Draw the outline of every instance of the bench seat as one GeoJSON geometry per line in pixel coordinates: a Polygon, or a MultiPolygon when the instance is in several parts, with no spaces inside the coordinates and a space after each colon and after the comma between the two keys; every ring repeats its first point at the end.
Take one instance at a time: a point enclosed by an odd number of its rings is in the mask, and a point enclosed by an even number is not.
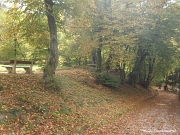
{"type": "Polygon", "coordinates": [[[25,73],[31,74],[32,72],[33,61],[29,61],[15,60],[10,60],[9,64],[14,64],[12,65],[5,65],[1,67],[5,67],[8,71],[8,73],[14,73],[15,75],[16,71],[16,68],[22,68],[27,72],[25,73]],[[17,64],[26,64],[24,67],[24,65],[22,66],[18,66],[17,64]],[[28,63],[29,65],[30,66],[26,66],[28,63]]]}
{"type": "MultiPolygon", "coordinates": [[[[24,68],[24,70],[25,70],[27,74],[31,73],[30,68],[30,66],[16,66],[16,68],[24,68]]],[[[8,73],[12,73],[13,66],[9,65],[5,66],[1,66],[4,67],[8,70],[8,73]]]]}

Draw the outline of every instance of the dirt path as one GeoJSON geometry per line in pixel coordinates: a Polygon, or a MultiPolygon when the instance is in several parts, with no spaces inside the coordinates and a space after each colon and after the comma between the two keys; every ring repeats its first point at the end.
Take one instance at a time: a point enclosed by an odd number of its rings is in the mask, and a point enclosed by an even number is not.
{"type": "Polygon", "coordinates": [[[96,131],[89,131],[85,134],[93,134],[118,135],[180,135],[180,101],[178,101],[177,95],[173,93],[161,90],[160,92],[159,90],[159,96],[146,102],[142,104],[137,108],[131,111],[127,114],[125,115],[121,118],[116,120],[109,124],[102,127],[96,131]]]}

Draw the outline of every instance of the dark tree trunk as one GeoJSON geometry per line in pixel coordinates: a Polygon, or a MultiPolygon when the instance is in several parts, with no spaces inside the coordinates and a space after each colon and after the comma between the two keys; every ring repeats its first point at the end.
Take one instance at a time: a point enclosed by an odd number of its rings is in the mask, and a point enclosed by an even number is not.
{"type": "Polygon", "coordinates": [[[120,82],[121,84],[125,84],[125,68],[126,64],[124,63],[122,63],[119,69],[120,77],[120,82]]]}
{"type": "Polygon", "coordinates": [[[96,51],[97,50],[93,49],[92,54],[92,64],[96,64],[96,51]]]}
{"type": "Polygon", "coordinates": [[[143,62],[140,70],[139,73],[138,83],[143,86],[147,85],[146,84],[146,69],[147,71],[145,64],[146,66],[146,61],[144,60],[143,62]]]}
{"type": "Polygon", "coordinates": [[[147,89],[150,85],[153,78],[153,74],[155,61],[155,58],[151,59],[153,58],[150,58],[149,63],[149,69],[148,76],[146,82],[146,87],[147,89]]]}
{"type": "Polygon", "coordinates": [[[54,6],[53,0],[44,0],[44,1],[46,5],[46,9],[47,13],[46,13],[48,21],[48,23],[50,34],[50,53],[44,69],[44,71],[43,78],[44,82],[49,83],[47,82],[52,82],[54,79],[53,75],[55,74],[55,71],[58,65],[58,61],[59,57],[58,50],[57,33],[57,29],[56,25],[55,18],[53,15],[53,4],[54,6]]]}
{"type": "Polygon", "coordinates": [[[147,55],[148,54],[144,51],[146,50],[144,50],[140,47],[139,46],[137,58],[135,64],[135,65],[132,71],[129,75],[129,78],[128,83],[134,85],[137,83],[141,83],[140,84],[143,82],[139,82],[139,80],[142,75],[142,71],[143,63],[147,55]]]}
{"type": "Polygon", "coordinates": [[[165,83],[164,90],[168,90],[168,73],[165,77],[165,83]]]}
{"type": "Polygon", "coordinates": [[[101,65],[102,63],[102,56],[101,52],[102,44],[102,37],[100,37],[99,42],[99,48],[97,48],[97,65],[96,63],[97,67],[97,70],[96,71],[100,73],[102,69],[101,65]]]}
{"type": "Polygon", "coordinates": [[[108,58],[106,62],[106,71],[109,72],[111,68],[111,63],[113,56],[113,50],[111,46],[110,51],[110,53],[108,58]]]}
{"type": "Polygon", "coordinates": [[[102,59],[101,52],[101,48],[98,48],[97,51],[97,72],[101,73],[99,72],[101,72],[101,67],[102,59]]]}

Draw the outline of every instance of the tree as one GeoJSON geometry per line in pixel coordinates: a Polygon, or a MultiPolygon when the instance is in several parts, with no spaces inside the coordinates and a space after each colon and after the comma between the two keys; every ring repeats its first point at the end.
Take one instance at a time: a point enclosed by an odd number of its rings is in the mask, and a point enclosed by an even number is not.
{"type": "Polygon", "coordinates": [[[57,30],[55,18],[53,14],[53,8],[54,4],[52,0],[44,0],[47,13],[46,13],[48,21],[49,28],[50,34],[50,54],[49,56],[46,64],[44,70],[43,78],[45,82],[49,82],[53,81],[53,74],[55,74],[55,71],[58,65],[58,60],[59,56],[58,51],[58,45],[57,34],[57,30]]]}
{"type": "Polygon", "coordinates": [[[155,81],[162,81],[164,80],[167,84],[168,77],[171,73],[175,71],[175,69],[178,69],[179,65],[179,42],[179,36],[178,36],[180,32],[178,29],[180,26],[179,22],[178,21],[180,9],[180,3],[174,3],[165,10],[161,16],[160,19],[158,27],[155,28],[156,33],[161,33],[161,37],[163,41],[159,46],[156,46],[156,55],[158,55],[158,57],[155,66],[155,81]]]}
{"type": "MultiPolygon", "coordinates": [[[[21,24],[25,24],[24,25],[27,29],[29,24],[30,26],[36,20],[38,20],[38,22],[43,22],[40,20],[44,19],[44,16],[47,16],[47,21],[48,23],[50,36],[49,41],[49,56],[45,66],[44,71],[43,78],[44,82],[49,82],[53,81],[53,75],[58,65],[58,60],[59,56],[58,49],[57,28],[57,24],[60,29],[63,29],[64,23],[66,19],[65,17],[71,17],[76,13],[78,8],[76,7],[78,6],[83,2],[79,0],[68,1],[68,0],[61,1],[59,0],[52,1],[54,0],[38,0],[40,1],[32,0],[6,0],[13,3],[14,3],[14,7],[10,8],[9,13],[15,12],[20,18],[15,26],[17,31],[17,33],[24,33],[18,29],[21,28],[21,24]],[[27,20],[27,18],[32,19],[32,21],[27,20]],[[26,14],[24,18],[23,19],[22,15],[26,14]]],[[[29,35],[27,33],[25,36],[29,35]]],[[[30,31],[32,30],[29,30],[30,34],[31,33],[30,31]]],[[[40,27],[39,25],[36,26],[40,27]]]]}
{"type": "MultiPolygon", "coordinates": [[[[153,79],[156,75],[155,71],[158,72],[156,68],[160,58],[163,53],[167,53],[174,52],[174,47],[169,47],[172,45],[168,40],[173,34],[170,36],[164,31],[166,26],[160,22],[164,20],[162,16],[166,10],[166,6],[171,6],[171,2],[167,3],[167,0],[157,1],[141,1],[143,2],[135,1],[130,1],[123,2],[119,1],[109,0],[103,1],[100,0],[96,1],[91,1],[89,8],[87,5],[87,8],[79,20],[88,22],[88,27],[82,23],[78,24],[74,22],[74,28],[78,29],[79,35],[84,36],[80,30],[84,31],[86,28],[86,36],[92,37],[88,39],[94,40],[96,44],[97,56],[97,69],[102,69],[101,65],[101,60],[107,59],[103,61],[105,64],[107,70],[115,68],[118,64],[120,67],[122,82],[124,81],[125,71],[129,76],[129,83],[134,84],[138,83],[142,85],[147,88],[151,83],[153,79]],[[100,53],[104,53],[105,55],[103,58],[100,53]],[[162,48],[167,48],[164,52],[162,48]]],[[[167,31],[171,31],[170,29],[167,31]]],[[[169,57],[169,61],[171,60],[169,57]]],[[[178,28],[178,26],[175,27],[178,28]]]]}
{"type": "MultiPolygon", "coordinates": [[[[9,13],[16,13],[18,19],[16,27],[13,29],[21,38],[22,36],[33,39],[28,42],[31,45],[33,40],[39,33],[35,31],[37,29],[42,33],[42,31],[47,31],[42,35],[43,42],[39,42],[45,44],[50,53],[45,67],[43,78],[45,82],[53,81],[53,74],[55,71],[58,63],[58,44],[67,44],[62,39],[60,35],[61,33],[68,32],[72,35],[68,46],[63,47],[69,50],[64,53],[62,48],[59,49],[63,54],[64,58],[71,62],[76,61],[77,65],[89,60],[92,63],[96,63],[97,67],[97,71],[118,69],[120,73],[121,83],[125,83],[125,76],[129,76],[129,83],[134,84],[138,83],[147,88],[151,83],[153,79],[161,73],[161,70],[158,65],[160,62],[163,67],[166,66],[167,71],[171,68],[178,53],[179,31],[179,26],[178,19],[175,19],[179,14],[177,3],[172,4],[172,1],[165,0],[157,1],[152,0],[139,2],[138,0],[133,1],[131,0],[122,1],[110,0],[89,0],[83,3],[79,0],[74,0],[70,1],[66,0],[62,1],[56,0],[33,1],[27,0],[20,0],[16,6],[9,11],[9,13]],[[24,31],[27,25],[33,27],[34,31],[29,30],[24,31]],[[78,12],[77,6],[81,12],[75,18],[73,14],[78,12]],[[178,13],[173,16],[169,16],[173,12],[178,13]],[[163,62],[169,60],[167,66],[163,62]],[[45,19],[45,15],[47,17],[48,27],[45,19]],[[48,31],[50,33],[50,37],[46,36],[48,31]],[[38,23],[38,29],[34,24],[38,23]],[[173,56],[168,58],[166,54],[173,56]],[[47,37],[44,40],[43,37],[47,37]],[[48,46],[48,40],[50,45],[48,46]],[[28,23],[31,18],[32,20],[28,23]],[[56,38],[60,37],[59,40],[56,38]]],[[[25,42],[25,39],[21,40],[25,42]]]]}
{"type": "MultiPolygon", "coordinates": [[[[157,62],[160,57],[160,54],[164,54],[167,52],[174,52],[174,47],[169,44],[171,42],[167,41],[171,39],[168,39],[174,35],[174,34],[169,35],[169,33],[165,34],[165,27],[168,27],[162,23],[160,23],[164,21],[163,14],[166,10],[165,6],[167,1],[156,2],[152,4],[152,1],[147,1],[149,2],[144,2],[142,5],[142,15],[145,22],[142,29],[141,30],[141,34],[138,35],[139,39],[139,42],[137,54],[137,58],[135,62],[134,67],[131,73],[130,72],[129,83],[134,84],[138,83],[142,85],[146,88],[150,85],[152,81],[155,76],[154,68],[156,64],[156,60],[157,62]],[[167,50],[157,49],[157,48],[164,46],[163,48],[167,48],[167,50]],[[165,36],[166,38],[163,37],[165,36]],[[159,51],[161,50],[162,52],[159,51]]],[[[168,32],[172,31],[171,26],[168,32]]],[[[168,60],[172,60],[170,55],[168,60]]]]}

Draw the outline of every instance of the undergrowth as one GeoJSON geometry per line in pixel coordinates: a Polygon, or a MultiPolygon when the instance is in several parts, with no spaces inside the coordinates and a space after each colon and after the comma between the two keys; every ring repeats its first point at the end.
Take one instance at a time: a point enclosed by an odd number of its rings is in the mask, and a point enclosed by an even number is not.
{"type": "Polygon", "coordinates": [[[96,78],[96,82],[100,84],[104,85],[108,87],[112,87],[117,88],[120,86],[120,78],[118,78],[118,77],[106,72],[102,72],[104,73],[97,74],[96,78]]]}

